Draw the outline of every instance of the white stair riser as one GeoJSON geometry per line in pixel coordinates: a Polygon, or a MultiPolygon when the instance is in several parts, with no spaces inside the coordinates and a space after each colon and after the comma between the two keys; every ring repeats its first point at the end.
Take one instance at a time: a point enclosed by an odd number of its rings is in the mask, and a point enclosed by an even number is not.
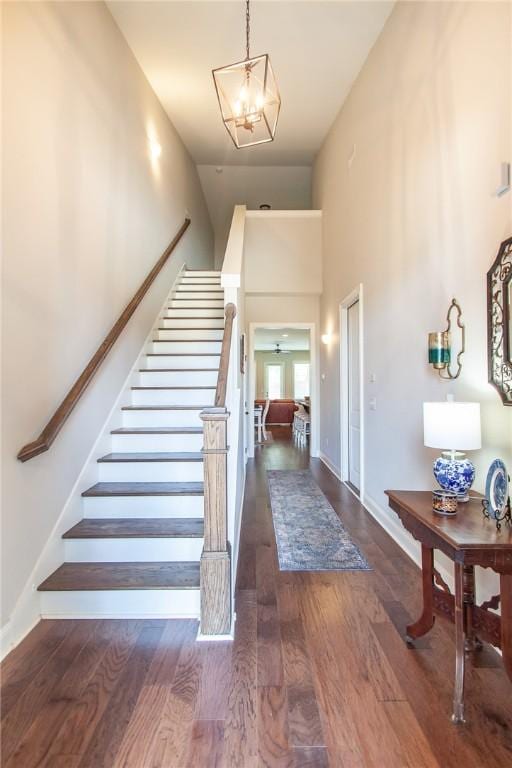
{"type": "Polygon", "coordinates": [[[65,562],[140,562],[199,561],[204,543],[202,538],[183,538],[173,538],[83,539],[65,539],[65,562]]]}
{"type": "Polygon", "coordinates": [[[123,497],[117,496],[115,497],[83,497],[84,517],[97,519],[116,518],[149,518],[153,517],[172,518],[202,518],[204,514],[204,496],[139,496],[123,497]]]}
{"type": "Polygon", "coordinates": [[[175,293],[173,297],[173,301],[188,300],[194,300],[221,301],[225,300],[223,291],[213,290],[208,291],[204,290],[186,291],[182,290],[175,293]]]}
{"type": "Polygon", "coordinates": [[[200,451],[203,446],[203,436],[201,433],[195,434],[146,434],[116,434],[112,435],[112,452],[177,452],[200,451]]]}
{"type": "Polygon", "coordinates": [[[199,416],[201,409],[195,410],[145,410],[123,411],[122,417],[123,427],[129,428],[132,427],[202,427],[202,422],[199,416]]]}
{"type": "Polygon", "coordinates": [[[220,280],[221,270],[186,270],[183,274],[182,279],[188,278],[197,279],[203,277],[212,277],[220,280]]]}
{"type": "Polygon", "coordinates": [[[201,406],[206,405],[214,405],[215,390],[213,387],[209,389],[152,389],[132,390],[131,395],[132,405],[197,405],[201,406]]]}
{"type": "Polygon", "coordinates": [[[205,329],[218,329],[222,331],[224,328],[224,319],[222,318],[214,319],[216,318],[175,318],[165,317],[161,319],[160,323],[163,328],[188,330],[193,329],[205,329]]]}
{"type": "Polygon", "coordinates": [[[158,590],[127,590],[40,592],[42,618],[73,618],[132,617],[136,618],[149,617],[174,618],[183,617],[198,618],[200,608],[200,596],[199,589],[179,590],[158,590]]]}
{"type": "Polygon", "coordinates": [[[167,354],[163,351],[155,354],[146,356],[146,364],[148,368],[177,369],[200,369],[204,368],[208,369],[212,368],[219,369],[220,355],[205,355],[201,356],[189,355],[167,354]]]}
{"type": "Polygon", "coordinates": [[[223,308],[186,308],[180,307],[182,308],[168,308],[166,312],[166,317],[169,318],[206,318],[204,317],[219,319],[224,319],[224,312],[223,308]]]}
{"type": "MultiPolygon", "coordinates": [[[[138,374],[138,384],[141,386],[166,386],[170,387],[205,386],[217,386],[218,371],[214,365],[215,370],[205,370],[161,371],[151,371],[145,372],[141,370],[138,374]]],[[[152,367],[157,368],[157,366],[152,367]]]]}
{"type": "Polygon", "coordinates": [[[222,342],[224,332],[223,328],[215,329],[204,329],[206,328],[190,329],[181,328],[175,329],[167,329],[163,328],[157,330],[157,339],[164,341],[173,341],[177,340],[185,342],[209,341],[222,342]]]}
{"type": "Polygon", "coordinates": [[[165,341],[151,342],[149,346],[149,351],[155,354],[182,354],[189,355],[196,354],[200,355],[207,354],[220,354],[221,348],[221,341],[216,341],[165,341]]]}
{"type": "Polygon", "coordinates": [[[192,300],[174,299],[172,300],[169,309],[204,309],[206,308],[215,309],[222,312],[224,309],[224,299],[211,299],[199,299],[191,301],[192,300]]]}
{"type": "Polygon", "coordinates": [[[203,462],[198,461],[138,462],[98,462],[99,482],[202,482],[204,473],[203,468],[203,462]]]}
{"type": "Polygon", "coordinates": [[[193,281],[195,282],[182,283],[181,282],[176,292],[178,294],[185,294],[199,292],[208,292],[210,296],[213,293],[218,293],[223,294],[224,290],[219,283],[204,284],[199,281],[193,281]]]}
{"type": "Polygon", "coordinates": [[[221,287],[221,283],[220,278],[214,277],[205,277],[201,278],[191,277],[183,277],[179,284],[180,288],[184,286],[198,286],[206,284],[206,285],[214,287],[221,287]]]}

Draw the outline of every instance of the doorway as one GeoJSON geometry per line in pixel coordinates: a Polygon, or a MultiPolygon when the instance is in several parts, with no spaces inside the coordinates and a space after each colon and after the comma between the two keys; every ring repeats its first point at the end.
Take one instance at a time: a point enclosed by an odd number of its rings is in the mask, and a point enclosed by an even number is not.
{"type": "Polygon", "coordinates": [[[274,416],[269,411],[266,424],[293,421],[293,402],[303,403],[304,410],[310,414],[310,436],[307,442],[311,456],[318,456],[318,370],[316,334],[316,325],[312,323],[278,323],[257,322],[249,324],[248,367],[248,396],[247,400],[248,436],[247,452],[249,457],[253,457],[255,448],[255,431],[251,423],[253,418],[252,403],[259,405],[267,399],[284,401],[272,405],[274,416]],[[290,421],[287,411],[291,406],[292,417],[290,421]]]}
{"type": "Polygon", "coordinates": [[[341,421],[341,457],[342,479],[359,498],[363,498],[364,476],[364,446],[363,375],[363,308],[362,285],[360,285],[341,302],[340,309],[340,371],[341,421]]]}

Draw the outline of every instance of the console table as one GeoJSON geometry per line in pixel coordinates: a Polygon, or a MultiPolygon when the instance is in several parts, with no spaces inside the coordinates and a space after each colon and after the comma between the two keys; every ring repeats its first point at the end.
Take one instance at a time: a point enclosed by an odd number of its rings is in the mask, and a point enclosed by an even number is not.
{"type": "Polygon", "coordinates": [[[388,490],[389,505],[397,514],[403,525],[421,545],[423,598],[423,612],[414,624],[407,626],[407,642],[412,645],[415,639],[427,633],[433,626],[436,613],[446,617],[455,623],[456,654],[454,699],[452,720],[456,723],[464,722],[464,681],[465,651],[480,647],[482,639],[501,649],[505,668],[510,680],[512,680],[512,526],[504,525],[499,533],[494,522],[483,517],[481,499],[473,499],[460,505],[457,514],[452,516],[439,515],[432,510],[432,494],[428,491],[402,491],[388,490]],[[475,603],[474,566],[492,569],[500,575],[500,593],[481,605],[475,603]],[[455,596],[434,567],[434,549],[440,550],[454,562],[455,596]],[[501,617],[489,609],[497,609],[501,603],[501,617]]]}

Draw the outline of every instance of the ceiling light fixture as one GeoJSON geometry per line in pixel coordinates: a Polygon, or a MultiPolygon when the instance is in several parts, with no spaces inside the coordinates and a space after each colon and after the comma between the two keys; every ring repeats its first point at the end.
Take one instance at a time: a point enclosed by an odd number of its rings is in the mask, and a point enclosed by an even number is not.
{"type": "Polygon", "coordinates": [[[281,103],[279,92],[268,54],[250,58],[250,13],[249,0],[246,0],[246,60],[213,70],[214,83],[224,124],[236,147],[241,148],[273,141],[275,134],[281,103]]]}

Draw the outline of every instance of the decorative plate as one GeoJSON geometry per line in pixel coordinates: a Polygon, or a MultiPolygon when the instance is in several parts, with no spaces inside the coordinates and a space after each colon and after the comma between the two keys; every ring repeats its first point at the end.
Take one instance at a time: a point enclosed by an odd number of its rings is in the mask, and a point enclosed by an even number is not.
{"type": "Polygon", "coordinates": [[[487,476],[485,494],[488,514],[494,518],[500,518],[506,508],[508,497],[508,476],[506,467],[503,461],[499,459],[495,459],[490,466],[487,476]]]}

